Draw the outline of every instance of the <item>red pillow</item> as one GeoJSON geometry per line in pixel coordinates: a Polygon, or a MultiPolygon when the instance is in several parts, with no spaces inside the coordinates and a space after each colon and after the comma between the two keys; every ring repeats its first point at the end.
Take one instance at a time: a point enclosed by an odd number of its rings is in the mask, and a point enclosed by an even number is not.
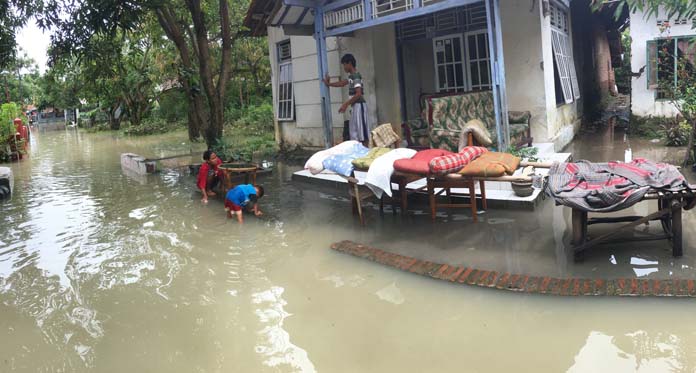
{"type": "Polygon", "coordinates": [[[394,162],[394,169],[401,172],[427,175],[430,171],[429,163],[432,159],[438,157],[456,154],[449,151],[441,149],[428,149],[417,152],[411,159],[399,159],[394,162]]]}
{"type": "Polygon", "coordinates": [[[464,148],[459,153],[442,156],[434,158],[429,162],[429,172],[432,174],[441,175],[458,172],[471,162],[482,154],[488,151],[485,147],[479,147],[469,146],[464,148]]]}

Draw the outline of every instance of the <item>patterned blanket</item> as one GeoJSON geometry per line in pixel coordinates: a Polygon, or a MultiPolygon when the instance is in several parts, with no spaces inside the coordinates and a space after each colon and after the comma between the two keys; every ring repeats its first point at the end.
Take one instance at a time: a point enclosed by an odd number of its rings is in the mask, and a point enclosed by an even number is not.
{"type": "Polygon", "coordinates": [[[576,163],[556,163],[551,167],[546,192],[549,196],[553,197],[557,205],[563,205],[590,212],[608,212],[621,210],[629,207],[640,201],[648,191],[670,191],[675,192],[694,188],[689,186],[684,177],[676,167],[668,164],[654,162],[643,159],[635,159],[629,163],[618,162],[598,163],[592,163],[588,161],[580,161],[576,163]]]}

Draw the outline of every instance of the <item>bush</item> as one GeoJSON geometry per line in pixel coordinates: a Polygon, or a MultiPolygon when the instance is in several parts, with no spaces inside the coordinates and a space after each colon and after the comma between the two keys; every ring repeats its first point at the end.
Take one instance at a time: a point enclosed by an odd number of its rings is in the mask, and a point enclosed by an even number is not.
{"type": "Polygon", "coordinates": [[[683,146],[687,145],[689,136],[689,131],[691,130],[691,126],[685,121],[669,120],[662,124],[663,137],[664,137],[666,146],[683,146]]]}
{"type": "Polygon", "coordinates": [[[628,133],[639,137],[655,139],[656,138],[663,138],[662,129],[662,125],[670,119],[659,117],[654,117],[650,116],[646,117],[640,117],[631,115],[629,124],[628,133]]]}
{"type": "Polygon", "coordinates": [[[181,90],[169,90],[161,95],[158,100],[159,106],[153,114],[158,117],[170,122],[179,122],[187,119],[188,113],[188,106],[186,94],[181,90]]]}
{"type": "Polygon", "coordinates": [[[238,115],[238,118],[232,121],[233,127],[242,127],[253,130],[258,133],[273,132],[274,126],[274,118],[273,107],[271,103],[266,102],[259,105],[247,107],[243,110],[237,112],[233,110],[227,112],[230,114],[238,115]]]}
{"type": "Polygon", "coordinates": [[[174,121],[170,121],[160,118],[147,118],[138,126],[129,125],[122,131],[126,135],[138,136],[164,133],[178,129],[183,128],[184,124],[183,122],[174,121]]]}

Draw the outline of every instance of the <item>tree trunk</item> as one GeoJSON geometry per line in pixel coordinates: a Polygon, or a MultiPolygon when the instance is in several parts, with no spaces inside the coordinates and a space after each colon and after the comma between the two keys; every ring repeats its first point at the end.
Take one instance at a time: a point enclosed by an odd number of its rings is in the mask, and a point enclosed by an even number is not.
{"type": "MultiPolygon", "coordinates": [[[[188,129],[189,139],[193,141],[199,139],[202,133],[206,130],[208,121],[204,103],[200,93],[194,90],[188,77],[184,76],[180,73],[180,80],[185,90],[188,101],[188,129]]],[[[187,71],[193,71],[193,65],[188,47],[180,27],[170,8],[162,8],[155,11],[160,24],[169,38],[174,42],[180,55],[183,68],[187,71]]]]}

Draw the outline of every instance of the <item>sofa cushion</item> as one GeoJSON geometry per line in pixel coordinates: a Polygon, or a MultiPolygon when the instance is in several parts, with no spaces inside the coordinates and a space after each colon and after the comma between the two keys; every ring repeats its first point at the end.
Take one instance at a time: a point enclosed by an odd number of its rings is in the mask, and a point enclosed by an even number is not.
{"type": "Polygon", "coordinates": [[[387,153],[393,149],[381,147],[376,147],[371,149],[370,149],[366,156],[353,160],[352,163],[356,169],[361,170],[367,170],[375,159],[387,153]]]}
{"type": "Polygon", "coordinates": [[[505,174],[512,175],[519,165],[520,159],[508,153],[490,152],[486,152],[463,168],[459,173],[465,176],[478,177],[499,177],[505,175],[505,174]]]}
{"type": "Polygon", "coordinates": [[[400,159],[394,162],[394,169],[401,172],[427,175],[430,171],[430,161],[434,158],[446,155],[451,155],[455,153],[440,149],[428,149],[417,152],[411,159],[400,159]]]}

